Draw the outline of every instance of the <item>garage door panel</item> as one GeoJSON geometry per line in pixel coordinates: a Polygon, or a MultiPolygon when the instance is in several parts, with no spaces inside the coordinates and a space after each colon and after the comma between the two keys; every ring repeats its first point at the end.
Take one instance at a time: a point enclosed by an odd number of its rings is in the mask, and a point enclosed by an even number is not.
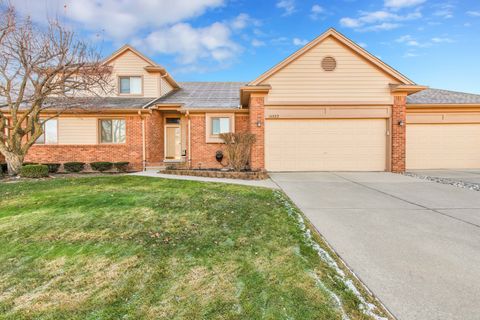
{"type": "Polygon", "coordinates": [[[386,166],[386,119],[319,119],[317,120],[267,120],[266,125],[265,149],[266,155],[266,169],[272,171],[384,171],[386,166]]]}
{"type": "Polygon", "coordinates": [[[453,169],[480,168],[480,124],[409,124],[407,127],[407,136],[406,163],[407,169],[453,169]]]}

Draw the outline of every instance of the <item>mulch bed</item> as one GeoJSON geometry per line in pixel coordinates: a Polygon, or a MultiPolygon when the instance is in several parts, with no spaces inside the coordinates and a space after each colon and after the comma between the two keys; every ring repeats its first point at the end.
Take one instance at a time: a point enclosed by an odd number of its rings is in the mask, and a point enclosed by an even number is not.
{"type": "Polygon", "coordinates": [[[202,170],[188,169],[165,169],[167,170],[162,170],[158,173],[175,175],[196,176],[202,177],[221,178],[235,179],[252,180],[263,180],[269,177],[266,171],[252,171],[238,172],[230,171],[210,170],[200,169],[202,170]]]}

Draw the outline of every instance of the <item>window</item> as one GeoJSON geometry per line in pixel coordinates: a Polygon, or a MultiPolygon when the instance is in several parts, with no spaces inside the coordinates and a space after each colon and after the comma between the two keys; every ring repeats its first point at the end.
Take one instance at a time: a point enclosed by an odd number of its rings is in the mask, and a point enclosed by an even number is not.
{"type": "Polygon", "coordinates": [[[120,87],[120,91],[119,89],[120,94],[141,94],[142,92],[142,78],[139,76],[122,76],[119,81],[120,87]]]}
{"type": "Polygon", "coordinates": [[[58,120],[56,119],[50,119],[43,124],[43,130],[44,132],[36,141],[37,144],[57,144],[58,142],[58,120]]]}
{"type": "Polygon", "coordinates": [[[212,135],[218,135],[222,133],[226,133],[230,132],[230,118],[228,117],[215,117],[213,118],[212,119],[212,135]]]}
{"type": "Polygon", "coordinates": [[[180,118],[166,118],[166,124],[180,124],[180,118]]]}
{"type": "Polygon", "coordinates": [[[207,113],[205,117],[205,124],[206,128],[205,132],[206,136],[206,143],[223,143],[224,141],[218,136],[223,133],[235,132],[235,113],[207,113]]]}
{"type": "Polygon", "coordinates": [[[126,139],[126,125],[125,120],[114,120],[108,119],[110,120],[100,120],[100,143],[125,143],[126,139]]]}

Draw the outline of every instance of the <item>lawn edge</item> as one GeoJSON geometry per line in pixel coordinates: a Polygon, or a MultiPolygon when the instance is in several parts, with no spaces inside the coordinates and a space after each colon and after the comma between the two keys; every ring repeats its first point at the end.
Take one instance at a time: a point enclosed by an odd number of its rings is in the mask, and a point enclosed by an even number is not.
{"type": "Polygon", "coordinates": [[[278,192],[289,202],[291,206],[295,208],[298,214],[300,214],[304,221],[306,228],[312,232],[312,237],[315,242],[321,246],[322,244],[326,245],[324,247],[336,262],[339,263],[339,267],[344,271],[345,271],[347,276],[351,278],[358,287],[362,295],[368,295],[372,300],[375,304],[375,306],[384,312],[387,317],[393,320],[397,320],[397,318],[375,294],[368,287],[362,280],[352,269],[344,260],[341,256],[332,246],[315,226],[311,222],[305,214],[298,207],[294,202],[282,189],[274,190],[274,191],[278,192]]]}

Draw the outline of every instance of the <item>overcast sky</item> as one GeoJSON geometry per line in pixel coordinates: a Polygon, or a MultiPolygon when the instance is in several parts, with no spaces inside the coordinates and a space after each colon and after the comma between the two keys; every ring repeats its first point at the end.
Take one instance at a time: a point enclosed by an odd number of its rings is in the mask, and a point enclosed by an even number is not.
{"type": "Polygon", "coordinates": [[[167,68],[178,81],[250,81],[329,28],[335,28],[416,82],[433,87],[467,92],[480,93],[480,0],[375,0],[371,1],[353,0],[320,1],[290,0],[59,0],[12,0],[21,14],[27,14],[41,24],[49,17],[56,17],[72,27],[79,35],[96,43],[103,55],[107,55],[125,43],[131,44],[157,62],[167,68]]]}

